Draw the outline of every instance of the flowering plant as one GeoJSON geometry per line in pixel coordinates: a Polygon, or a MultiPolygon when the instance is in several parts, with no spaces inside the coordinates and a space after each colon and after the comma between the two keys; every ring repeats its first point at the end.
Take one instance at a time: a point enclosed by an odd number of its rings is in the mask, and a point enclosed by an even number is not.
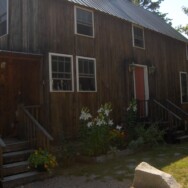
{"type": "Polygon", "coordinates": [[[54,169],[57,165],[56,157],[48,152],[49,151],[43,150],[41,148],[38,150],[36,150],[30,155],[28,160],[30,164],[30,166],[40,170],[45,170],[50,172],[53,167],[54,169]]]}
{"type": "Polygon", "coordinates": [[[130,140],[134,139],[134,138],[136,135],[135,128],[137,124],[137,101],[134,99],[132,99],[129,104],[129,107],[127,109],[126,124],[126,130],[128,133],[128,139],[130,140]]]}
{"type": "Polygon", "coordinates": [[[115,147],[119,149],[121,149],[125,148],[125,147],[127,144],[125,141],[126,134],[125,133],[122,129],[123,128],[119,125],[116,126],[116,127],[111,130],[110,131],[110,142],[111,146],[115,147]]]}
{"type": "Polygon", "coordinates": [[[97,155],[102,154],[107,152],[109,148],[110,137],[109,133],[110,133],[111,126],[113,125],[113,121],[114,120],[110,119],[110,114],[112,110],[111,105],[110,103],[105,103],[105,104],[101,106],[97,112],[98,114],[94,119],[90,113],[88,108],[83,108],[81,111],[80,119],[82,123],[81,132],[80,130],[82,140],[84,145],[84,152],[88,155],[97,155]]]}

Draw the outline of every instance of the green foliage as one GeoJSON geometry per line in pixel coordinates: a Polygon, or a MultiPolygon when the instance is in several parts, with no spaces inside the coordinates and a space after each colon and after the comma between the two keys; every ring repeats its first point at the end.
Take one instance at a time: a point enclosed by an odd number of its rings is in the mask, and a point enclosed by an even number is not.
{"type": "Polygon", "coordinates": [[[39,150],[35,150],[29,157],[28,160],[30,164],[30,166],[36,168],[41,167],[50,172],[53,167],[54,169],[57,165],[56,157],[48,152],[49,151],[43,150],[40,148],[39,150]]]}
{"type": "Polygon", "coordinates": [[[82,123],[81,129],[80,130],[80,134],[81,140],[83,143],[83,150],[84,154],[91,156],[95,156],[107,153],[111,147],[115,147],[119,149],[123,148],[126,144],[125,143],[125,135],[120,126],[118,126],[114,128],[112,119],[110,119],[110,114],[112,110],[112,108],[110,103],[105,103],[103,106],[102,104],[99,110],[98,109],[98,114],[96,118],[92,118],[92,116],[89,111],[88,108],[83,108],[81,112],[80,119],[82,123]]]}
{"type": "Polygon", "coordinates": [[[171,24],[171,19],[170,19],[166,17],[167,15],[167,13],[162,13],[159,11],[160,5],[164,0],[153,1],[151,0],[128,0],[131,2],[144,8],[145,9],[149,10],[149,11],[154,13],[160,17],[169,24],[171,25],[172,23],[171,24]]]}
{"type": "Polygon", "coordinates": [[[117,129],[118,127],[117,125],[116,129],[115,129],[110,130],[110,144],[111,148],[122,149],[124,149],[127,145],[126,138],[125,140],[126,136],[125,132],[120,129],[117,129]]]}
{"type": "Polygon", "coordinates": [[[129,104],[129,107],[127,109],[126,120],[126,124],[125,131],[129,132],[128,133],[128,140],[131,140],[135,138],[135,127],[137,124],[137,103],[135,99],[132,99],[129,104]]]}
{"type": "Polygon", "coordinates": [[[81,112],[80,119],[82,122],[82,124],[80,132],[81,139],[83,142],[83,149],[85,154],[90,156],[94,156],[106,153],[107,152],[109,148],[110,136],[110,126],[114,125],[113,124],[113,122],[109,117],[109,115],[112,110],[111,105],[110,103],[105,103],[107,104],[102,105],[98,111],[98,114],[96,118],[91,119],[92,116],[90,114],[88,109],[87,108],[83,108],[81,112]]]}
{"type": "Polygon", "coordinates": [[[130,142],[129,147],[133,149],[135,149],[139,147],[139,146],[146,145],[152,147],[157,145],[162,142],[163,144],[164,142],[164,136],[165,132],[164,130],[160,130],[157,123],[155,123],[146,128],[146,126],[141,124],[135,127],[135,130],[137,137],[138,138],[130,142]]]}
{"type": "MultiPolygon", "coordinates": [[[[188,37],[188,24],[184,25],[185,26],[181,25],[180,25],[176,27],[176,30],[180,32],[181,33],[183,33],[187,35],[188,37]]],[[[182,7],[183,12],[188,16],[188,8],[186,7],[182,7]]]]}

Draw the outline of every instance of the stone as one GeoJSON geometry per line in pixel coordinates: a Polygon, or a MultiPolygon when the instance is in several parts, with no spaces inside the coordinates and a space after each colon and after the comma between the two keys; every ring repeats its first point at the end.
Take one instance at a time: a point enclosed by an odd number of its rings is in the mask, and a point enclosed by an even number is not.
{"type": "Polygon", "coordinates": [[[171,175],[159,170],[145,162],[142,162],[137,166],[135,170],[135,174],[133,182],[133,187],[136,188],[181,188],[181,186],[171,175]]]}

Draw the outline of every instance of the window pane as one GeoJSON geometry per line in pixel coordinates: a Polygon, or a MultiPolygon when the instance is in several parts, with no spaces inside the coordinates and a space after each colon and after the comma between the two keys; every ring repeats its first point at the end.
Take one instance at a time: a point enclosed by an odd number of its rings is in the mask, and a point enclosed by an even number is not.
{"type": "Polygon", "coordinates": [[[91,36],[93,36],[93,27],[92,12],[85,10],[77,8],[76,11],[76,19],[77,25],[76,23],[77,29],[77,33],[80,34],[91,36]]]}
{"type": "Polygon", "coordinates": [[[64,62],[58,62],[58,72],[64,72],[66,70],[64,69],[65,63],[64,62]]]}
{"type": "Polygon", "coordinates": [[[56,56],[50,56],[52,57],[51,61],[52,73],[52,78],[53,82],[52,83],[52,87],[53,91],[61,90],[64,91],[71,91],[72,89],[72,80],[71,59],[70,57],[56,56]]]}
{"type": "Polygon", "coordinates": [[[58,64],[55,60],[52,64],[52,72],[57,72],[58,70],[58,65],[57,67],[58,64]]]}
{"type": "Polygon", "coordinates": [[[70,62],[68,63],[69,62],[65,62],[65,72],[71,72],[71,66],[70,62]]]}
{"type": "Polygon", "coordinates": [[[94,60],[82,59],[81,57],[78,61],[79,67],[79,91],[94,91],[96,90],[95,81],[95,73],[94,68],[95,64],[94,60]]]}
{"type": "Polygon", "coordinates": [[[140,28],[134,26],[133,28],[134,36],[134,46],[135,46],[139,47],[144,48],[144,37],[143,30],[144,29],[140,28]]]}
{"type": "Polygon", "coordinates": [[[7,34],[7,0],[0,0],[0,36],[7,34]]]}
{"type": "Polygon", "coordinates": [[[94,78],[80,78],[79,81],[79,90],[82,91],[95,91],[95,82],[94,78]]]}

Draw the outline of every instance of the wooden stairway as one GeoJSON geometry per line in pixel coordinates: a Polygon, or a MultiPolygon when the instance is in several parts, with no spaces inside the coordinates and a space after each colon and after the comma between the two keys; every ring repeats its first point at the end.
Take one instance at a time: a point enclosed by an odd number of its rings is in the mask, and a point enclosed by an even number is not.
{"type": "Polygon", "coordinates": [[[137,101],[138,110],[140,106],[141,112],[142,113],[138,113],[138,121],[142,122],[142,123],[150,125],[153,123],[157,123],[160,129],[166,130],[165,131],[165,141],[168,143],[180,143],[188,140],[188,113],[186,112],[178,106],[169,100],[168,99],[159,101],[155,99],[151,99],[153,100],[143,101],[137,101]]]}
{"type": "Polygon", "coordinates": [[[28,159],[29,155],[34,151],[30,148],[30,145],[28,141],[22,141],[15,139],[5,139],[4,142],[6,146],[4,147],[2,157],[3,161],[1,162],[3,163],[1,169],[1,187],[4,188],[11,188],[28,183],[34,181],[45,178],[49,174],[45,173],[41,173],[33,170],[29,168],[28,159]]]}

